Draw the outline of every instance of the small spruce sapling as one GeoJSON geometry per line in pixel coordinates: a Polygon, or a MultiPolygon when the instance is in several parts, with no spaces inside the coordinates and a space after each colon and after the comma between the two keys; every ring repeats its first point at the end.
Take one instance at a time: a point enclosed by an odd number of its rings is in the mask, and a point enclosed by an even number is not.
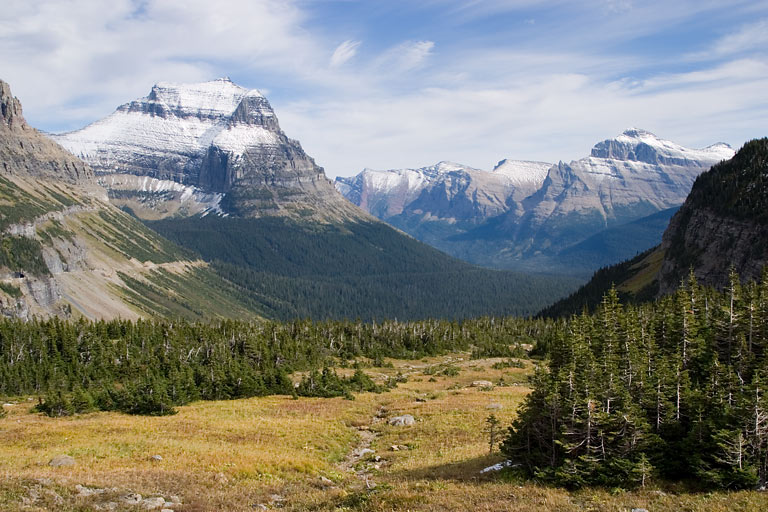
{"type": "Polygon", "coordinates": [[[492,414],[485,419],[486,426],[484,430],[489,436],[489,454],[493,455],[495,447],[498,442],[498,437],[500,430],[499,426],[501,421],[493,414],[492,414]]]}

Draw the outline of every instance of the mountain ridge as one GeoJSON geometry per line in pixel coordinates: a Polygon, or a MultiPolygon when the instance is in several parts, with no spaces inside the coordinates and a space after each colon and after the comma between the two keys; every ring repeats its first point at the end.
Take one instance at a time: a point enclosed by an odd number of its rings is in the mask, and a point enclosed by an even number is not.
{"type": "MultiPolygon", "coordinates": [[[[596,143],[586,158],[549,165],[541,162],[501,160],[492,171],[472,170],[472,187],[465,187],[450,195],[442,183],[427,179],[429,168],[382,171],[365,170],[352,178],[337,178],[337,188],[350,200],[379,218],[448,253],[476,264],[499,268],[563,272],[573,274],[584,272],[582,263],[592,265],[587,271],[596,270],[596,263],[583,262],[577,267],[563,266],[560,253],[603,231],[682,204],[696,176],[715,163],[732,156],[733,150],[727,144],[717,143],[702,149],[689,149],[639,128],[629,128],[616,137],[596,143]],[[457,197],[470,204],[476,204],[491,196],[493,208],[477,208],[468,215],[457,197]],[[410,173],[410,186],[391,177],[410,173]],[[501,174],[510,180],[498,186],[501,174]],[[375,172],[378,180],[371,179],[375,172]]],[[[648,248],[646,241],[631,242],[630,252],[641,252],[648,248]]]]}

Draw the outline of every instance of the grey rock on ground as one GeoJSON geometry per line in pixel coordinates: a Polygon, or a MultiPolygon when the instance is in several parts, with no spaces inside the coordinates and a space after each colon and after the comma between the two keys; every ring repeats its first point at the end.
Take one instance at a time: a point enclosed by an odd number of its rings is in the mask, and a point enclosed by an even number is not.
{"type": "Polygon", "coordinates": [[[163,497],[152,497],[150,498],[146,498],[141,501],[141,507],[146,510],[155,510],[164,507],[166,502],[163,497]]]}
{"type": "Polygon", "coordinates": [[[75,458],[68,455],[59,455],[52,458],[49,462],[49,466],[55,467],[59,467],[74,466],[76,463],[75,458]]]}
{"type": "Polygon", "coordinates": [[[388,423],[393,426],[409,426],[415,424],[415,420],[413,416],[409,414],[404,414],[406,415],[397,416],[390,419],[388,423]]]}
{"type": "Polygon", "coordinates": [[[139,505],[142,501],[142,495],[135,493],[130,493],[120,497],[120,501],[125,504],[130,505],[139,505]]]}

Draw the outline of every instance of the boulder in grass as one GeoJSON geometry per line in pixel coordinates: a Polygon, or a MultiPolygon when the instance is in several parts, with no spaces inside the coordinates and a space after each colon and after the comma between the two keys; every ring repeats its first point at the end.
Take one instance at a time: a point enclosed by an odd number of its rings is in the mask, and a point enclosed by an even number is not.
{"type": "Polygon", "coordinates": [[[409,426],[415,424],[415,420],[413,416],[409,414],[404,414],[406,415],[397,416],[390,419],[388,423],[393,426],[409,426]]]}
{"type": "Polygon", "coordinates": [[[74,466],[76,463],[74,457],[67,455],[59,455],[52,458],[49,462],[49,466],[54,467],[61,467],[74,466]]]}

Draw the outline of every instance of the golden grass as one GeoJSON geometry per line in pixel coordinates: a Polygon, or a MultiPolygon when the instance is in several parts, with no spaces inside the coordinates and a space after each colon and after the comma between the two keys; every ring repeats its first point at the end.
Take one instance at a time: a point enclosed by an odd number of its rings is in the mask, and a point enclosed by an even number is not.
{"type": "Polygon", "coordinates": [[[144,495],[181,496],[184,504],[175,510],[194,511],[220,510],[245,511],[260,503],[269,504],[272,493],[285,496],[284,510],[420,510],[426,511],[569,510],[619,511],[641,506],[651,511],[768,511],[768,496],[755,492],[692,494],[652,491],[611,493],[601,489],[573,492],[521,482],[500,481],[495,475],[480,475],[479,470],[503,459],[497,454],[489,455],[484,420],[492,412],[507,426],[528,389],[522,386],[497,387],[489,391],[466,387],[474,380],[520,382],[532,367],[530,361],[525,369],[491,369],[494,360],[469,361],[467,354],[452,355],[453,363],[463,368],[458,376],[424,376],[424,368],[447,360],[439,357],[421,361],[392,361],[395,367],[366,370],[373,375],[408,374],[409,381],[387,394],[359,394],[355,400],[271,397],[222,402],[201,402],[179,408],[179,415],[157,418],[137,417],[111,413],[97,413],[71,418],[53,419],[29,412],[29,402],[7,407],[8,417],[0,420],[0,510],[92,510],[93,505],[128,491],[144,495]],[[358,443],[357,427],[368,428],[376,434],[372,447],[382,459],[368,477],[378,486],[370,491],[362,479],[339,468],[339,463],[358,443]],[[20,503],[41,478],[52,479],[41,484],[63,498],[60,504],[46,493],[30,508],[20,503]],[[76,498],[74,488],[76,484],[117,489],[101,498],[76,498]],[[416,426],[390,427],[385,418],[408,413],[417,419],[416,426]],[[59,454],[73,455],[78,462],[74,467],[51,468],[47,461],[59,454]],[[321,475],[334,481],[333,489],[318,484],[321,475]],[[389,451],[391,445],[406,445],[408,450],[389,451]],[[162,461],[152,462],[151,455],[162,455],[162,461]],[[501,409],[487,409],[491,403],[501,405],[501,409]]]}

